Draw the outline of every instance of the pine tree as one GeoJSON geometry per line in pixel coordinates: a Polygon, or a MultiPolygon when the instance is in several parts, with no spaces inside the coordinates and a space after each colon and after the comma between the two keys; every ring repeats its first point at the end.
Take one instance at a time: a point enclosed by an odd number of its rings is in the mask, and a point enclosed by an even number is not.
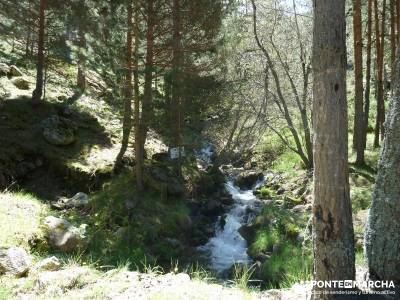
{"type": "MultiPolygon", "coordinates": [[[[354,238],[349,190],[347,124],[346,75],[346,41],[345,0],[332,1],[328,0],[314,0],[313,68],[314,73],[313,94],[314,160],[314,194],[313,217],[314,269],[314,280],[354,280],[355,273],[354,238]]],[[[315,295],[315,299],[334,299],[332,294],[315,295]]]]}

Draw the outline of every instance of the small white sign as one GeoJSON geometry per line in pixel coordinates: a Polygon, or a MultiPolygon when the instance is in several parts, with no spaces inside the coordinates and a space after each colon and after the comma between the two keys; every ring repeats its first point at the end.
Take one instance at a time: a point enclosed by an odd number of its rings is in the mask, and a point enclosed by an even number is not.
{"type": "MultiPolygon", "coordinates": [[[[173,159],[178,159],[179,157],[179,148],[177,147],[175,148],[170,148],[169,153],[170,151],[170,158],[173,159]]],[[[185,157],[185,151],[184,147],[180,147],[180,157],[185,157]]]]}

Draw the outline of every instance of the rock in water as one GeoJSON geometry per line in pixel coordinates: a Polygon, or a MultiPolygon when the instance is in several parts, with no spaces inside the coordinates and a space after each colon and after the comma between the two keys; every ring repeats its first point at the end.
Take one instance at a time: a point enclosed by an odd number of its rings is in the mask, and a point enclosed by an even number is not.
{"type": "Polygon", "coordinates": [[[23,76],[23,74],[17,66],[13,65],[12,66],[11,65],[8,73],[8,76],[13,77],[18,77],[23,76]]]}
{"type": "Polygon", "coordinates": [[[24,276],[28,272],[31,265],[31,260],[29,256],[24,249],[16,247],[12,247],[8,249],[0,249],[0,274],[12,275],[18,277],[24,276]]]}
{"type": "Polygon", "coordinates": [[[13,79],[12,82],[18,89],[25,90],[29,90],[30,88],[29,82],[23,77],[17,77],[13,79]]]}
{"type": "Polygon", "coordinates": [[[72,144],[75,140],[74,129],[70,128],[68,122],[62,119],[58,115],[54,115],[44,120],[41,124],[43,132],[43,136],[48,143],[57,146],[66,146],[72,144]]]}
{"type": "Polygon", "coordinates": [[[236,179],[235,184],[241,188],[243,190],[248,190],[252,188],[258,181],[263,179],[263,172],[246,171],[238,175],[236,179]]]}
{"type": "Polygon", "coordinates": [[[61,251],[65,252],[69,252],[75,250],[84,240],[84,229],[75,227],[70,224],[67,220],[59,218],[52,216],[47,216],[44,221],[44,226],[47,232],[48,239],[51,246],[61,251]]]}

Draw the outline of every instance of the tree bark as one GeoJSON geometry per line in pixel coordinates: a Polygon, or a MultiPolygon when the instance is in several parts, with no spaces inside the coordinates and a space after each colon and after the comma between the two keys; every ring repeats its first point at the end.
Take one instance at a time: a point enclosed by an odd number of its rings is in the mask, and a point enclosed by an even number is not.
{"type": "MultiPolygon", "coordinates": [[[[148,0],[146,8],[147,23],[146,38],[146,48],[144,88],[144,94],[143,98],[142,107],[141,119],[139,127],[139,151],[136,153],[140,166],[138,166],[143,177],[143,167],[145,150],[144,148],[146,140],[147,133],[149,128],[150,120],[152,113],[152,108],[153,90],[152,86],[153,82],[154,62],[154,39],[155,19],[155,15],[154,0],[148,0]]],[[[139,190],[143,186],[138,186],[139,190]]],[[[141,179],[143,182],[143,178],[141,179]]]]}
{"type": "Polygon", "coordinates": [[[381,30],[380,28],[378,4],[377,0],[374,0],[375,18],[376,41],[377,75],[377,91],[376,95],[377,103],[377,109],[375,129],[374,148],[380,147],[379,146],[380,135],[383,139],[384,133],[384,128],[383,128],[385,108],[384,101],[383,76],[383,67],[385,43],[385,31],[386,9],[386,0],[383,1],[382,19],[381,30]]]}
{"type": "Polygon", "coordinates": [[[366,62],[366,85],[365,90],[364,113],[364,123],[362,139],[362,143],[365,151],[367,144],[367,139],[369,120],[370,102],[371,80],[371,63],[372,41],[372,0],[368,0],[367,15],[368,13],[367,28],[367,45],[366,49],[367,53],[366,62]]]}
{"type": "Polygon", "coordinates": [[[79,42],[78,59],[78,63],[77,82],[77,86],[82,92],[85,90],[86,86],[86,74],[85,76],[86,70],[86,57],[84,52],[86,49],[86,40],[84,32],[81,27],[79,30],[79,42]]]}
{"type": "MultiPolygon", "coordinates": [[[[354,237],[349,190],[348,165],[348,144],[347,140],[348,128],[346,91],[346,33],[345,0],[314,0],[313,69],[314,73],[313,94],[314,160],[314,194],[313,217],[314,269],[314,280],[354,280],[355,274],[354,237]]],[[[334,299],[335,295],[321,294],[316,294],[314,299],[334,299]]]]}
{"type": "Polygon", "coordinates": [[[400,62],[398,55],[395,68],[393,93],[388,116],[386,123],[386,133],[379,163],[377,179],[367,223],[365,238],[365,250],[371,279],[382,280],[394,280],[396,284],[400,284],[400,257],[399,253],[400,245],[400,168],[399,168],[400,156],[400,62]]]}
{"type": "Polygon", "coordinates": [[[134,68],[133,72],[134,78],[134,111],[135,133],[135,157],[136,163],[135,167],[136,183],[138,191],[143,190],[143,155],[141,151],[141,120],[140,111],[141,109],[140,104],[139,77],[139,53],[140,35],[139,18],[139,14],[138,7],[135,1],[134,12],[134,17],[135,21],[134,26],[135,44],[134,57],[134,68]]]}
{"type": "Polygon", "coordinates": [[[391,51],[391,65],[392,77],[393,75],[394,66],[396,55],[396,45],[397,47],[396,38],[396,23],[395,4],[396,0],[390,0],[390,31],[391,51]]]}
{"type": "Polygon", "coordinates": [[[362,42],[362,31],[361,8],[361,0],[353,0],[353,20],[354,42],[354,58],[355,66],[354,70],[355,74],[355,115],[354,120],[353,143],[353,147],[356,151],[356,165],[361,166],[365,164],[364,152],[363,137],[362,139],[363,133],[364,119],[363,102],[363,65],[362,42]]]}
{"type": "Polygon", "coordinates": [[[125,91],[124,107],[123,128],[123,134],[121,148],[119,153],[116,159],[115,166],[118,169],[121,165],[123,157],[128,147],[130,134],[132,127],[132,93],[133,89],[132,80],[132,62],[133,50],[132,46],[133,36],[133,23],[132,19],[133,15],[133,9],[131,1],[127,8],[127,24],[126,53],[126,65],[125,70],[126,74],[125,91]]]}
{"type": "Polygon", "coordinates": [[[45,12],[46,0],[40,0],[39,17],[39,21],[38,42],[37,65],[36,85],[35,89],[32,94],[32,101],[37,103],[41,100],[43,91],[44,61],[44,46],[45,24],[45,12]]]}
{"type": "Polygon", "coordinates": [[[179,155],[177,163],[177,173],[181,175],[181,151],[180,151],[182,144],[181,130],[182,112],[182,95],[181,91],[182,87],[182,62],[183,64],[182,39],[181,8],[180,0],[173,0],[172,11],[173,25],[172,54],[173,55],[172,62],[172,93],[170,110],[171,109],[171,121],[170,125],[172,129],[172,143],[174,147],[178,147],[179,151],[179,155]]]}

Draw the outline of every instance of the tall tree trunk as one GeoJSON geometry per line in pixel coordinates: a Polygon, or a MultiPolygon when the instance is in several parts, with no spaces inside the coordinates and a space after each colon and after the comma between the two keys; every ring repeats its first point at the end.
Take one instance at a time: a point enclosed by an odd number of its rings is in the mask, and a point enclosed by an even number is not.
{"type": "Polygon", "coordinates": [[[84,91],[86,87],[86,58],[85,52],[86,48],[86,40],[84,32],[81,27],[79,30],[79,43],[78,58],[78,62],[77,83],[77,87],[82,91],[84,91]]]}
{"type": "Polygon", "coordinates": [[[128,147],[130,134],[132,127],[132,93],[133,89],[132,80],[132,59],[133,51],[132,47],[133,33],[133,24],[132,20],[133,14],[133,9],[131,1],[127,8],[127,24],[126,53],[125,71],[126,73],[125,92],[124,107],[123,130],[123,134],[121,148],[116,160],[115,164],[115,168],[117,168],[121,165],[123,157],[128,147]]]}
{"type": "Polygon", "coordinates": [[[396,22],[397,34],[396,38],[397,36],[397,43],[399,43],[400,41],[400,1],[398,0],[396,0],[396,22]]]}
{"type": "Polygon", "coordinates": [[[135,139],[135,153],[136,163],[135,168],[136,182],[137,188],[140,192],[143,188],[143,155],[141,152],[141,123],[140,112],[139,77],[139,50],[140,36],[139,13],[137,5],[135,0],[135,14],[134,12],[135,20],[134,31],[135,39],[134,62],[134,69],[133,73],[134,77],[134,105],[135,139]]]}
{"type": "Polygon", "coordinates": [[[380,24],[379,19],[379,12],[378,7],[377,0],[374,0],[375,16],[376,37],[377,57],[377,107],[377,111],[375,128],[375,132],[374,147],[379,147],[379,141],[380,137],[384,135],[383,125],[384,121],[384,113],[385,108],[384,101],[383,74],[383,69],[385,42],[385,32],[386,10],[386,0],[383,1],[382,20],[381,25],[381,29],[379,29],[380,24]]]}
{"type": "Polygon", "coordinates": [[[152,90],[154,66],[154,39],[155,19],[155,15],[154,0],[147,0],[147,5],[146,9],[147,15],[146,48],[145,70],[144,97],[143,95],[142,113],[140,127],[140,150],[138,154],[140,155],[139,159],[143,167],[145,149],[144,148],[149,127],[150,119],[152,115],[152,108],[153,90],[152,90]]]}
{"type": "MultiPolygon", "coordinates": [[[[348,143],[347,139],[348,127],[346,89],[346,33],[345,0],[314,0],[313,68],[314,74],[313,93],[314,159],[314,195],[313,218],[314,270],[314,280],[353,280],[355,275],[354,237],[349,189],[348,160],[348,143]]],[[[334,295],[315,295],[315,299],[333,299],[334,295]]]]}
{"type": "Polygon", "coordinates": [[[172,64],[172,84],[171,113],[171,121],[170,125],[172,129],[172,140],[173,146],[178,147],[179,151],[177,169],[177,173],[181,175],[181,151],[180,151],[182,144],[181,130],[182,114],[182,95],[181,91],[182,85],[182,65],[183,61],[182,42],[182,35],[181,12],[180,13],[181,7],[180,0],[173,0],[172,10],[173,26],[173,32],[172,49],[173,53],[172,64]]]}
{"type": "Polygon", "coordinates": [[[37,64],[36,87],[32,94],[32,101],[37,103],[41,100],[43,91],[43,84],[44,62],[44,46],[45,24],[45,12],[46,0],[40,0],[39,16],[39,20],[38,43],[37,64]]]}
{"type": "Polygon", "coordinates": [[[391,68],[392,75],[393,77],[394,62],[395,64],[396,48],[397,45],[396,40],[396,23],[395,4],[396,0],[390,0],[390,31],[391,51],[391,68]]]}
{"type": "Polygon", "coordinates": [[[353,147],[356,151],[356,165],[365,165],[364,153],[363,138],[362,140],[363,132],[364,117],[363,104],[363,70],[362,43],[362,31],[361,8],[361,0],[353,0],[353,19],[354,41],[355,83],[355,115],[354,120],[353,143],[353,147]]]}
{"type": "Polygon", "coordinates": [[[364,122],[362,139],[362,143],[365,151],[367,144],[367,139],[369,120],[370,102],[371,80],[371,63],[372,41],[372,0],[368,0],[367,15],[368,13],[367,28],[367,47],[366,70],[366,85],[365,90],[364,113],[364,122]]]}
{"type": "Polygon", "coordinates": [[[400,63],[399,56],[397,56],[397,62],[395,68],[393,94],[386,123],[386,133],[379,163],[377,179],[373,196],[372,204],[369,213],[365,237],[365,247],[370,277],[376,280],[394,280],[396,284],[400,284],[400,256],[399,254],[400,244],[400,170],[399,166],[400,156],[400,63]]]}

